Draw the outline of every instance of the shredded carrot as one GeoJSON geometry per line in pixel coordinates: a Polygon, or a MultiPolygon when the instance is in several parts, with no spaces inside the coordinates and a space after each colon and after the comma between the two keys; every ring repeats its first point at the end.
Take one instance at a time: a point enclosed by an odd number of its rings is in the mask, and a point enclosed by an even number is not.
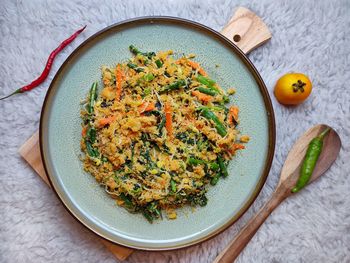
{"type": "Polygon", "coordinates": [[[232,106],[231,108],[230,106],[229,112],[229,116],[228,120],[230,124],[233,124],[233,120],[237,121],[236,122],[238,121],[238,117],[239,109],[237,106],[232,106]]]}
{"type": "Polygon", "coordinates": [[[185,59],[181,58],[177,60],[176,59],[175,64],[179,65],[183,63],[184,60],[185,59]]]}
{"type": "Polygon", "coordinates": [[[145,102],[141,104],[138,108],[139,113],[141,113],[151,111],[155,109],[155,103],[153,102],[145,102]]]}
{"type": "Polygon", "coordinates": [[[200,100],[206,103],[210,102],[213,98],[212,96],[204,94],[196,90],[195,90],[190,93],[194,96],[195,96],[200,100]]]}
{"type": "Polygon", "coordinates": [[[236,150],[246,149],[245,148],[245,146],[241,144],[233,144],[232,146],[228,151],[229,153],[234,154],[236,150]]]}
{"type": "Polygon", "coordinates": [[[118,64],[116,68],[115,74],[116,76],[116,100],[119,101],[120,101],[121,98],[122,88],[123,75],[120,64],[118,64]]]}
{"type": "Polygon", "coordinates": [[[116,120],[116,116],[111,116],[109,117],[103,118],[98,120],[98,123],[99,127],[102,127],[106,125],[111,123],[112,122],[116,120]]]}
{"type": "Polygon", "coordinates": [[[165,105],[165,116],[166,118],[165,127],[167,131],[167,134],[170,136],[172,136],[173,127],[172,126],[172,110],[171,106],[169,102],[166,102],[165,105]]]}
{"type": "Polygon", "coordinates": [[[81,137],[85,137],[87,132],[87,126],[84,126],[82,129],[81,135],[83,136],[81,137]]]}
{"type": "Polygon", "coordinates": [[[197,69],[199,73],[203,76],[207,76],[207,73],[202,69],[204,68],[201,68],[199,64],[190,60],[189,59],[188,63],[193,69],[197,69]]]}

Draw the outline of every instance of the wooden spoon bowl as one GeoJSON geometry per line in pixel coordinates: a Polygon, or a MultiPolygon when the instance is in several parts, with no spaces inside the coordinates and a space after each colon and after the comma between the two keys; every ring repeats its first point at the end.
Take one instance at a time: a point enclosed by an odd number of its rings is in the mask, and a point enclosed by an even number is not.
{"type": "MultiPolygon", "coordinates": [[[[293,194],[291,190],[295,185],[299,177],[299,172],[310,141],[317,136],[329,126],[326,125],[317,125],[310,129],[299,138],[293,146],[288,155],[282,168],[280,179],[276,188],[270,199],[253,218],[249,220],[245,226],[217,257],[214,262],[216,263],[233,262],[248,243],[263,223],[275,208],[286,198],[293,194]]],[[[341,146],[341,141],[339,136],[332,128],[324,140],[323,149],[320,155],[310,181],[307,183],[309,184],[321,176],[331,166],[338,156],[341,146]]]]}

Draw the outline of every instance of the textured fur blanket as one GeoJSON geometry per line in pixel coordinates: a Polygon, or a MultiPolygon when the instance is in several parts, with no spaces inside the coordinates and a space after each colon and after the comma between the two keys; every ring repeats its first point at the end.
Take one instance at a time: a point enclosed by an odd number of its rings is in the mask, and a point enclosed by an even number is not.
{"type": "Polygon", "coordinates": [[[30,81],[40,73],[49,53],[64,38],[82,25],[87,24],[88,28],[79,38],[58,57],[48,80],[39,88],[25,95],[0,102],[0,239],[0,262],[115,262],[115,259],[95,237],[68,214],[54,194],[19,156],[18,148],[38,127],[39,116],[46,90],[55,72],[70,53],[82,40],[106,26],[128,18],[147,15],[172,15],[194,20],[220,31],[232,15],[234,8],[241,5],[250,8],[262,16],[272,31],[272,40],[249,55],[265,81],[272,96],[277,122],[277,142],[274,162],[268,179],[256,202],[242,218],[225,232],[206,242],[186,249],[161,253],[135,252],[127,262],[211,262],[244,224],[261,206],[267,199],[276,185],[281,167],[289,149],[298,136],[314,124],[327,123],[339,132],[343,145],[338,159],[325,176],[297,195],[284,202],[267,220],[240,256],[237,262],[350,262],[350,50],[350,1],[262,0],[146,0],[112,1],[67,0],[57,1],[44,0],[22,1],[0,0],[0,95],[4,95],[30,81]],[[289,108],[279,105],[272,94],[274,84],[279,76],[290,71],[305,72],[313,81],[314,89],[309,99],[299,107],[289,108]]]}

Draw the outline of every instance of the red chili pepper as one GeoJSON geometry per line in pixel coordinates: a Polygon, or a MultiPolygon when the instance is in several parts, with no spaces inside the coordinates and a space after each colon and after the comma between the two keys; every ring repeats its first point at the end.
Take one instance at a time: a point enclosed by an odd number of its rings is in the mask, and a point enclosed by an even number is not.
{"type": "Polygon", "coordinates": [[[55,50],[51,52],[50,56],[49,56],[45,67],[40,76],[32,82],[31,83],[16,90],[12,93],[11,94],[0,99],[1,100],[5,99],[15,94],[19,93],[23,93],[31,90],[38,86],[43,82],[44,82],[48,75],[52,67],[53,62],[58,53],[61,51],[75,39],[86,27],[85,25],[84,27],[77,31],[72,35],[61,43],[55,50]]]}

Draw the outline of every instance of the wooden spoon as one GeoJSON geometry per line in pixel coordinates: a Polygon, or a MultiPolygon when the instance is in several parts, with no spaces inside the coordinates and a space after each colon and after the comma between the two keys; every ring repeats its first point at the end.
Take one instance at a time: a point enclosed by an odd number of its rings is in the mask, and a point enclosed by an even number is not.
{"type": "MultiPolygon", "coordinates": [[[[281,173],[279,182],[269,201],[265,204],[255,216],[249,220],[245,226],[238,234],[217,257],[213,263],[224,263],[233,262],[238,256],[274,209],[286,198],[293,194],[290,190],[294,187],[299,176],[299,171],[308,146],[309,142],[329,126],[323,125],[317,125],[310,129],[298,139],[290,151],[283,166],[281,173]]],[[[341,141],[337,133],[332,129],[325,138],[322,152],[319,158],[309,183],[311,183],[322,175],[333,163],[337,157],[341,147],[341,141]]]]}

